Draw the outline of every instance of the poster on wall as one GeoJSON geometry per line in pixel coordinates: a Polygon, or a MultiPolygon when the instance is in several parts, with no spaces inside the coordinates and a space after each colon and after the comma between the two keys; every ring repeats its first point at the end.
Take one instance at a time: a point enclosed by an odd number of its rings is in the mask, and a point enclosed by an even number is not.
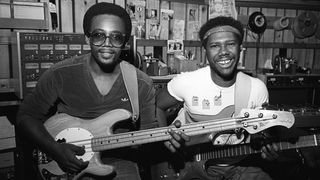
{"type": "Polygon", "coordinates": [[[126,9],[128,13],[129,14],[132,21],[136,21],[134,20],[140,21],[144,21],[145,17],[145,10],[146,2],[143,0],[132,0],[130,1],[128,0],[126,5],[126,9]]]}
{"type": "Polygon", "coordinates": [[[225,16],[232,17],[235,19],[237,19],[237,13],[235,5],[235,0],[209,0],[209,19],[219,16],[225,16]]]}
{"type": "Polygon", "coordinates": [[[161,19],[164,20],[169,20],[173,19],[173,17],[174,11],[169,9],[161,9],[161,19]]]}
{"type": "Polygon", "coordinates": [[[173,54],[177,52],[183,52],[184,48],[184,45],[183,40],[168,40],[167,43],[167,50],[168,48],[167,53],[169,54],[173,54]]]}
{"type": "Polygon", "coordinates": [[[173,39],[184,39],[185,23],[185,21],[183,20],[178,19],[174,19],[173,34],[173,39]]]}
{"type": "Polygon", "coordinates": [[[126,6],[126,10],[130,16],[130,17],[132,21],[132,32],[131,34],[136,36],[137,39],[140,39],[145,38],[146,25],[145,24],[145,8],[146,4],[145,0],[128,0],[126,6]]]}

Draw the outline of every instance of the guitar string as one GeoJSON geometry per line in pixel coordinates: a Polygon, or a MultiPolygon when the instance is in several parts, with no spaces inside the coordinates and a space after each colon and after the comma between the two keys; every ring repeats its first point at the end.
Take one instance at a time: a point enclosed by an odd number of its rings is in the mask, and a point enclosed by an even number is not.
{"type": "MultiPolygon", "coordinates": [[[[239,119],[241,118],[236,118],[232,119],[228,118],[222,118],[224,119],[214,120],[219,122],[204,121],[200,123],[191,123],[183,125],[183,127],[179,128],[169,127],[155,128],[152,130],[156,133],[163,133],[163,131],[166,135],[169,128],[170,128],[174,130],[183,130],[181,131],[187,130],[190,128],[195,128],[203,126],[206,126],[206,124],[217,124],[219,125],[229,121],[234,122],[236,122],[233,120],[239,119]]],[[[67,142],[70,143],[74,143],[90,141],[94,139],[107,139],[111,141],[112,140],[116,140],[118,139],[131,137],[135,134],[139,134],[143,135],[144,133],[149,134],[150,130],[151,129],[145,129],[147,130],[133,131],[119,134],[115,134],[109,135],[113,137],[103,136],[86,139],[74,141],[67,142]]]]}
{"type": "MultiPolygon", "coordinates": [[[[238,144],[234,146],[226,147],[222,147],[219,149],[215,149],[210,152],[200,153],[201,160],[207,160],[211,158],[209,157],[216,158],[221,158],[233,156],[247,155],[250,154],[259,153],[262,151],[260,150],[256,150],[251,147],[249,142],[249,144],[238,144]],[[241,152],[242,148],[244,152],[242,154],[241,152]],[[247,150],[248,152],[245,151],[247,150]]],[[[299,139],[303,138],[303,140],[301,140],[295,143],[285,142],[277,142],[280,146],[280,150],[284,150],[296,148],[300,148],[313,146],[317,146],[316,141],[320,140],[320,137],[319,139],[317,134],[316,136],[316,140],[313,136],[315,135],[312,135],[308,136],[303,136],[299,139]],[[286,145],[284,148],[281,144],[281,143],[286,145]]]]}
{"type": "MultiPolygon", "coordinates": [[[[100,145],[98,144],[93,145],[96,147],[103,146],[112,146],[113,144],[118,145],[121,143],[125,144],[130,142],[135,143],[135,142],[131,140],[127,140],[128,137],[126,137],[124,141],[120,142],[119,143],[119,139],[121,139],[121,137],[117,139],[116,138],[116,142],[111,142],[111,140],[106,137],[101,138],[103,139],[96,137],[98,138],[94,138],[80,141],[77,142],[82,142],[86,144],[78,144],[81,145],[86,145],[91,144],[92,141],[96,141],[101,144],[100,145]],[[90,141],[90,143],[87,142],[90,141]],[[107,144],[105,143],[108,142],[107,144]]],[[[213,128],[214,128],[216,126],[219,126],[215,128],[218,128],[221,127],[221,124],[225,125],[229,125],[228,124],[224,124],[220,122],[218,125],[213,125],[214,127],[210,127],[213,128]]],[[[272,119],[274,118],[264,118],[264,120],[272,119]]],[[[165,135],[169,136],[166,129],[165,135]]],[[[138,139],[141,141],[142,141],[147,138],[141,138],[143,139],[138,139]]],[[[251,118],[251,120],[258,119],[256,118],[251,118]]],[[[186,130],[188,128],[186,128],[182,130],[186,130]]],[[[130,133],[129,131],[129,134],[133,134],[132,132],[130,133]]],[[[67,142],[70,143],[75,143],[73,142],[67,142]]],[[[191,133],[193,131],[190,131],[190,135],[191,133]]],[[[192,130],[195,131],[199,131],[197,130],[192,130]]],[[[210,126],[206,128],[208,129],[210,126]]],[[[191,127],[191,128],[195,129],[192,127],[191,127]]],[[[232,123],[235,121],[231,122],[232,123]]],[[[136,141],[138,141],[137,139],[136,141]]]]}
{"type": "MultiPolygon", "coordinates": [[[[305,139],[301,142],[294,143],[286,142],[279,142],[278,144],[286,144],[285,147],[282,145],[281,146],[280,150],[285,150],[295,148],[301,148],[313,146],[319,146],[314,143],[314,139],[311,134],[307,140],[305,139]]],[[[224,152],[226,151],[231,152],[236,152],[238,151],[233,149],[241,149],[241,147],[235,147],[239,145],[241,146],[244,145],[248,145],[246,146],[245,147],[245,149],[249,149],[250,152],[250,149],[254,151],[257,151],[253,153],[259,153],[262,151],[256,150],[255,150],[249,146],[249,144],[236,144],[238,145],[234,145],[234,147],[220,147],[223,149],[216,149],[212,150],[213,152],[205,152],[208,153],[213,153],[215,152],[218,153],[218,151],[223,151],[224,153],[222,154],[228,154],[224,152]]],[[[93,149],[91,148],[85,148],[89,150],[85,152],[87,153],[96,152],[94,151],[89,151],[93,149]]],[[[251,153],[245,153],[242,155],[246,155],[251,153]]],[[[317,141],[320,141],[320,138],[317,138],[317,141]]],[[[221,158],[225,157],[229,157],[227,156],[222,156],[221,158]]],[[[303,136],[303,138],[307,138],[305,137],[307,136],[303,136]]],[[[203,154],[205,154],[204,152],[203,154]]]]}
{"type": "MultiPolygon", "coordinates": [[[[125,140],[121,142],[123,143],[127,143],[133,141],[127,139],[133,136],[135,132],[126,132],[128,133],[123,133],[116,138],[117,134],[113,134],[113,137],[109,138],[108,136],[104,137],[95,137],[90,139],[86,139],[77,141],[71,141],[67,143],[75,144],[84,145],[91,144],[91,142],[96,141],[99,143],[100,143],[100,145],[96,144],[96,146],[105,146],[115,144],[120,144],[119,139],[123,139],[125,140]],[[116,142],[112,142],[112,140],[116,140],[116,142]],[[107,141],[107,145],[106,143],[107,141]]],[[[158,128],[154,129],[155,133],[163,133],[169,137],[168,133],[167,132],[168,128],[166,127],[164,128],[158,128]],[[164,132],[156,132],[158,129],[158,131],[162,130],[164,132]]],[[[220,125],[227,125],[227,123],[224,124],[223,122],[215,122],[219,124],[217,124],[209,125],[206,129],[210,128],[208,127],[215,128],[210,126],[218,126],[218,128],[222,126],[220,125]]],[[[193,124],[190,128],[191,122],[190,124],[186,124],[183,128],[182,126],[182,131],[186,131],[188,128],[195,129],[194,125],[193,124]]],[[[250,121],[249,120],[256,122],[253,120],[260,119],[262,118],[252,117],[254,118],[247,118],[246,121],[250,121]]],[[[236,119],[242,119],[240,118],[237,118],[233,119],[227,119],[225,120],[226,122],[231,121],[231,123],[234,123],[236,119]]],[[[137,134],[141,134],[142,137],[144,137],[143,134],[144,133],[140,131],[136,131],[137,134]]],[[[263,118],[261,119],[266,120],[272,119],[274,118],[263,118]]],[[[203,124],[212,124],[212,122],[207,122],[203,124]]],[[[197,125],[205,127],[205,125],[201,124],[197,125]]],[[[181,129],[177,128],[175,129],[177,130],[181,130],[181,129]]],[[[262,120],[257,120],[260,121],[262,120]]],[[[189,131],[192,132],[194,131],[189,131]]],[[[162,137],[164,136],[159,136],[162,137]]]]}
{"type": "MultiPolygon", "coordinates": [[[[235,156],[246,155],[256,153],[260,153],[261,151],[253,149],[250,145],[250,143],[248,144],[244,144],[233,146],[226,147],[219,149],[215,149],[210,152],[201,153],[197,155],[197,160],[205,160],[215,158],[222,158],[226,157],[235,156]]],[[[280,145],[280,150],[283,150],[297,148],[301,148],[313,146],[318,146],[318,143],[320,139],[320,135],[315,134],[313,135],[299,137],[299,138],[296,143],[286,142],[278,142],[279,147],[280,145]],[[285,146],[283,145],[281,144],[285,144],[285,146]]]]}

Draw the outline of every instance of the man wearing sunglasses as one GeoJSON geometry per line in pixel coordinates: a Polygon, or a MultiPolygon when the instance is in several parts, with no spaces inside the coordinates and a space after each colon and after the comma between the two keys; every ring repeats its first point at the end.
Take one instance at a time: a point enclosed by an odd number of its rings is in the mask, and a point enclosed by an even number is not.
{"type": "MultiPolygon", "coordinates": [[[[119,56],[130,36],[132,27],[130,18],[125,9],[117,5],[110,3],[97,3],[89,8],[84,17],[83,26],[86,42],[91,46],[91,53],[84,55],[67,59],[54,65],[42,75],[33,94],[25,98],[18,112],[17,125],[20,131],[30,139],[46,153],[57,162],[60,168],[65,172],[72,174],[76,174],[88,167],[89,162],[75,157],[85,154],[87,149],[80,145],[79,146],[69,143],[59,143],[54,140],[43,124],[52,113],[51,112],[65,113],[73,117],[81,118],[83,120],[91,120],[115,109],[124,109],[132,113],[130,98],[124,83],[123,75],[120,64],[123,63],[119,56]]],[[[140,113],[139,118],[134,124],[132,121],[115,124],[113,128],[114,133],[157,127],[158,123],[155,118],[155,91],[152,84],[152,80],[144,73],[136,68],[138,89],[138,96],[140,113]]],[[[133,148],[118,149],[102,153],[102,158],[103,164],[113,165],[115,172],[102,179],[133,180],[137,180],[141,179],[137,165],[134,161],[137,157],[133,148]]],[[[135,68],[135,67],[129,64],[129,68],[135,68]]],[[[109,119],[109,126],[113,125],[109,119]]]]}

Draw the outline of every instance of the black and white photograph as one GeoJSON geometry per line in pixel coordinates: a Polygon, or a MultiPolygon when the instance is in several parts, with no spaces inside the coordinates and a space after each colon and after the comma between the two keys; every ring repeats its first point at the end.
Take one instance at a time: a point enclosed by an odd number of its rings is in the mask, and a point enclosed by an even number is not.
{"type": "Polygon", "coordinates": [[[0,0],[0,180],[320,180],[320,1],[315,0],[143,0],[0,0]]]}

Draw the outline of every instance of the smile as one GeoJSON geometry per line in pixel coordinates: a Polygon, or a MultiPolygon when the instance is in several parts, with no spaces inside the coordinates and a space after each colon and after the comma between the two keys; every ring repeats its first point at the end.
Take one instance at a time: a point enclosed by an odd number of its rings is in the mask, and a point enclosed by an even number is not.
{"type": "Polygon", "coordinates": [[[230,63],[231,62],[230,58],[229,60],[218,61],[218,64],[224,65],[230,63]]]}

